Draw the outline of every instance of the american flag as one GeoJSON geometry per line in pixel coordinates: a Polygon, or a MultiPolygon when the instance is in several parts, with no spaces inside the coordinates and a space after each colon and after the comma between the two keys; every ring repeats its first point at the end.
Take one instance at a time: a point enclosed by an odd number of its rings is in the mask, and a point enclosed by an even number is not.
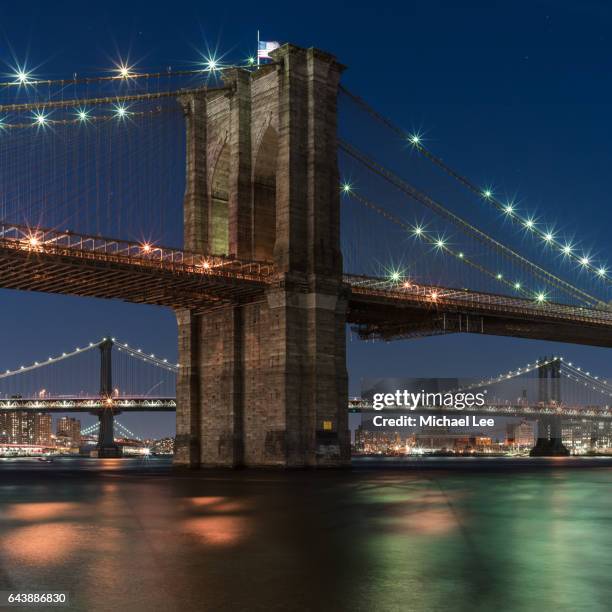
{"type": "Polygon", "coordinates": [[[271,59],[269,53],[274,50],[280,47],[280,43],[275,41],[259,41],[258,46],[258,59],[271,59]]]}

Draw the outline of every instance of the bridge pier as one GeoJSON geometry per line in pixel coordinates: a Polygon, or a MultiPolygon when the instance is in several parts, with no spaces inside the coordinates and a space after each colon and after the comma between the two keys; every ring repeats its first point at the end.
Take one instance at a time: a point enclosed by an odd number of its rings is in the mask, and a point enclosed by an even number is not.
{"type": "MultiPolygon", "coordinates": [[[[530,456],[569,456],[570,452],[564,445],[562,439],[562,417],[557,415],[546,415],[538,418],[538,437],[535,445],[530,452],[530,456]]],[[[557,358],[549,362],[544,358],[545,364],[539,366],[538,370],[539,384],[539,403],[543,405],[548,404],[559,406],[561,401],[560,384],[560,362],[557,358]]]]}
{"type": "Polygon", "coordinates": [[[538,419],[538,437],[535,445],[530,452],[530,456],[569,456],[570,452],[564,445],[562,439],[562,418],[559,416],[545,416],[538,419]]]}
{"type": "Polygon", "coordinates": [[[226,76],[232,93],[201,100],[189,97],[182,101],[187,118],[187,188],[185,196],[185,246],[207,254],[227,252],[274,264],[276,281],[258,301],[218,304],[208,312],[178,311],[180,369],[177,386],[177,430],[175,464],[193,466],[252,466],[315,467],[348,465],[350,457],[347,405],[348,397],[345,346],[347,297],[344,293],[339,236],[339,201],[336,130],[336,99],[341,67],[330,54],[286,45],[275,52],[275,63],[254,72],[234,71],[226,76]]]}
{"type": "Polygon", "coordinates": [[[114,442],[114,412],[112,406],[112,393],[113,389],[112,380],[112,353],[113,343],[109,337],[100,344],[101,369],[100,367],[100,397],[111,402],[108,407],[104,407],[98,411],[99,427],[97,450],[97,457],[119,457],[122,455],[121,448],[114,442]]]}

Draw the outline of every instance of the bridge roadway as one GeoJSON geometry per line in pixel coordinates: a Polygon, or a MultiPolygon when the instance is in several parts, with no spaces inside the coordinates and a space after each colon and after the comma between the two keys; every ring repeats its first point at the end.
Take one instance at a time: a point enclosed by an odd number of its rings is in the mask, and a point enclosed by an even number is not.
{"type": "MultiPolygon", "coordinates": [[[[560,416],[564,418],[582,418],[596,420],[605,420],[612,419],[612,408],[604,406],[573,406],[563,405],[559,407],[539,404],[488,404],[484,406],[467,408],[460,410],[422,407],[417,411],[394,408],[386,408],[382,410],[375,410],[370,401],[359,398],[350,398],[348,406],[349,412],[358,413],[387,414],[414,414],[427,413],[452,415],[458,417],[465,414],[533,418],[541,416],[560,416]]],[[[111,408],[117,412],[172,412],[176,410],[176,399],[172,397],[145,398],[140,396],[113,398],[111,403],[108,399],[97,397],[86,398],[70,397],[48,398],[22,398],[0,399],[0,411],[5,411],[94,412],[104,408],[111,408]]]]}
{"type": "MultiPolygon", "coordinates": [[[[130,302],[206,311],[224,305],[261,299],[265,289],[280,282],[272,264],[238,260],[231,257],[205,256],[165,247],[64,231],[37,229],[0,222],[0,288],[104,298],[115,298],[130,302]]],[[[463,332],[542,339],[606,347],[612,347],[612,309],[594,309],[548,302],[542,303],[514,297],[413,283],[406,285],[375,277],[344,275],[349,308],[346,320],[365,338],[391,339],[447,333],[463,332]]]]}
{"type": "Polygon", "coordinates": [[[457,417],[464,415],[485,416],[503,416],[510,417],[535,418],[543,416],[557,416],[568,419],[612,420],[612,409],[606,406],[572,406],[566,405],[556,406],[536,404],[487,404],[483,406],[467,407],[461,410],[450,408],[446,409],[438,407],[421,407],[417,410],[413,410],[389,407],[381,410],[375,410],[370,401],[359,398],[350,398],[349,403],[349,411],[355,413],[367,413],[383,415],[404,415],[435,414],[457,417]]]}
{"type": "Polygon", "coordinates": [[[61,412],[96,412],[104,408],[111,408],[117,412],[143,412],[147,411],[162,412],[172,412],[176,410],[176,399],[172,397],[161,398],[130,396],[114,398],[109,402],[108,398],[96,397],[87,398],[71,397],[45,398],[20,398],[0,399],[0,411],[61,412]]]}

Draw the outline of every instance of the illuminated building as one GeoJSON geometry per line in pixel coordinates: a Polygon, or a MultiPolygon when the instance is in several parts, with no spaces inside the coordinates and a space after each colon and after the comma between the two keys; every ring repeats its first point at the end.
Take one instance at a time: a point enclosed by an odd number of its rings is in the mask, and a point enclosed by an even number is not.
{"type": "Polygon", "coordinates": [[[0,412],[0,442],[10,444],[31,444],[50,445],[52,437],[52,415],[42,412],[12,411],[0,412]]]}
{"type": "Polygon", "coordinates": [[[81,423],[79,419],[63,416],[57,422],[56,428],[57,442],[63,446],[78,447],[81,442],[81,423]]]}
{"type": "Polygon", "coordinates": [[[506,445],[515,447],[516,448],[527,448],[531,449],[535,444],[535,423],[531,421],[526,421],[524,420],[519,423],[507,423],[506,445]]]}
{"type": "Polygon", "coordinates": [[[174,437],[167,437],[154,441],[151,447],[151,453],[159,455],[172,455],[174,452],[174,444],[175,442],[174,437]]]}

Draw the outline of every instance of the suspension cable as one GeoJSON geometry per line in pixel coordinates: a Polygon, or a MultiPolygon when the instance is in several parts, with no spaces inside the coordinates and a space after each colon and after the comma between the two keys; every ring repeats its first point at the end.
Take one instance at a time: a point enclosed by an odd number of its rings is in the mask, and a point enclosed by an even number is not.
{"type": "MultiPolygon", "coordinates": [[[[465,264],[493,279],[504,284],[527,297],[529,296],[529,292],[522,287],[517,288],[515,284],[502,277],[502,278],[495,272],[465,256],[462,252],[456,251],[446,245],[440,245],[436,239],[423,232],[418,235],[419,237],[435,247],[443,250],[465,264]]],[[[379,214],[413,235],[416,235],[417,227],[406,223],[361,194],[356,193],[354,189],[350,189],[346,194],[363,205],[379,214]]]]}
{"type": "Polygon", "coordinates": [[[8,112],[37,111],[42,109],[82,107],[101,105],[108,105],[120,102],[138,102],[147,101],[193,94],[200,94],[213,91],[224,91],[230,89],[227,87],[219,87],[213,88],[199,87],[197,88],[183,89],[151,93],[137,94],[108,96],[92,98],[72,99],[66,99],[42,102],[35,102],[7,104],[0,104],[0,112],[4,113],[8,112]]]}
{"type": "Polygon", "coordinates": [[[38,369],[81,354],[92,349],[100,346],[104,340],[102,340],[95,343],[91,343],[87,346],[82,348],[77,347],[74,351],[65,353],[56,357],[50,357],[46,360],[42,362],[35,362],[28,366],[22,366],[16,370],[6,370],[4,373],[0,374],[0,379],[6,378],[38,369]]]}
{"type": "Polygon", "coordinates": [[[600,306],[605,306],[605,302],[576,287],[546,270],[490,236],[443,206],[361,152],[344,140],[338,139],[338,146],[350,156],[372,172],[396,187],[410,198],[422,204],[480,241],[492,247],[509,259],[517,260],[523,265],[530,269],[536,277],[579,300],[591,307],[600,306]]]}
{"type": "Polygon", "coordinates": [[[408,133],[373,108],[359,96],[349,91],[341,85],[340,90],[369,114],[403,140],[410,142],[417,152],[437,166],[447,174],[481,199],[483,199],[510,219],[512,223],[529,229],[532,234],[540,238],[545,245],[557,248],[561,254],[577,263],[582,267],[589,270],[606,283],[612,285],[612,277],[604,267],[599,268],[591,263],[588,259],[575,253],[570,245],[561,243],[551,232],[540,229],[528,218],[522,216],[515,211],[512,206],[505,205],[501,202],[490,192],[484,191],[468,178],[452,168],[439,157],[425,147],[419,138],[408,133]]]}
{"type": "Polygon", "coordinates": [[[172,364],[168,359],[164,359],[157,357],[153,354],[146,354],[140,349],[135,349],[131,347],[126,343],[115,340],[114,341],[120,351],[125,351],[130,356],[140,360],[175,373],[178,372],[179,364],[172,364]]]}
{"type": "Polygon", "coordinates": [[[188,69],[159,71],[153,72],[138,72],[130,70],[125,74],[101,75],[86,77],[80,77],[53,79],[30,79],[26,77],[24,80],[18,80],[7,82],[0,82],[0,87],[5,88],[20,88],[44,86],[58,86],[58,87],[106,82],[113,82],[128,83],[133,80],[140,79],[153,79],[163,77],[190,76],[207,74],[212,75],[234,69],[254,69],[257,67],[251,64],[241,65],[219,66],[212,68],[188,69]]]}

